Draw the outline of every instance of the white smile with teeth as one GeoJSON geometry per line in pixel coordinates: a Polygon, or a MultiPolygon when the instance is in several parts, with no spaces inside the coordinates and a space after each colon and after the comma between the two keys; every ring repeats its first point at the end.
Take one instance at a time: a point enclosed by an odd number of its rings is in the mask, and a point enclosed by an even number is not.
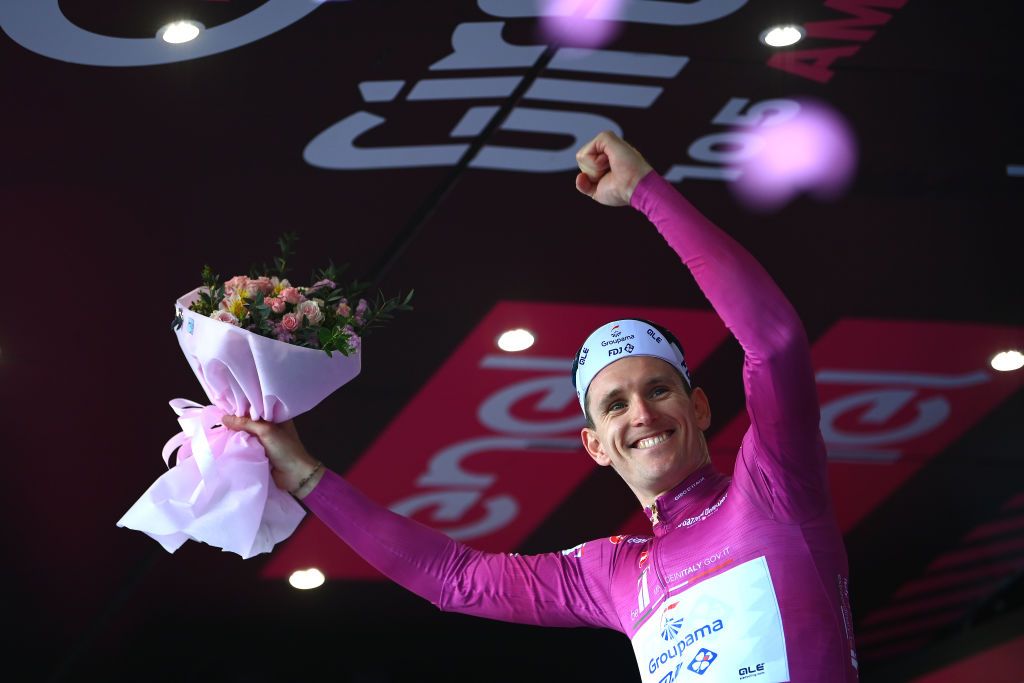
{"type": "Polygon", "coordinates": [[[644,449],[652,447],[665,441],[669,438],[669,432],[664,432],[655,436],[642,439],[637,442],[635,448],[644,449]]]}

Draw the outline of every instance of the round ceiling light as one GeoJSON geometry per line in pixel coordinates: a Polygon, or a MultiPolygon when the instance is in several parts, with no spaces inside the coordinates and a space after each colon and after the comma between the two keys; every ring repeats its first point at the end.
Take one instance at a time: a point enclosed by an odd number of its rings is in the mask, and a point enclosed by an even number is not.
{"type": "Polygon", "coordinates": [[[178,44],[191,41],[198,37],[198,36],[205,27],[198,22],[187,20],[183,20],[170,23],[161,28],[157,33],[158,38],[172,44],[178,44]]]}
{"type": "Polygon", "coordinates": [[[1006,372],[1019,369],[1024,366],[1024,354],[1016,350],[1009,350],[998,353],[991,359],[991,365],[995,370],[1006,372]]]}
{"type": "Polygon", "coordinates": [[[292,573],[289,578],[289,584],[296,589],[307,590],[319,587],[325,582],[325,575],[317,569],[312,568],[305,570],[298,570],[292,573]]]}
{"type": "Polygon", "coordinates": [[[504,332],[498,339],[497,344],[500,349],[510,352],[515,352],[524,350],[531,347],[534,343],[535,339],[533,335],[527,330],[520,328],[504,332]]]}
{"type": "Polygon", "coordinates": [[[792,45],[800,41],[805,35],[805,31],[801,26],[794,24],[788,24],[771,27],[762,32],[760,36],[760,41],[764,44],[770,47],[784,47],[792,45]]]}

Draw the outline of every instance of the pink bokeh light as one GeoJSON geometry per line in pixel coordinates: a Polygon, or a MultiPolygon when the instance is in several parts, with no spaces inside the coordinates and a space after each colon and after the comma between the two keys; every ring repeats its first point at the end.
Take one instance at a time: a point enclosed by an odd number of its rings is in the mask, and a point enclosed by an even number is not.
{"type": "Polygon", "coordinates": [[[748,127],[741,130],[745,134],[753,133],[759,139],[756,151],[731,166],[739,172],[739,178],[730,184],[734,196],[749,209],[761,212],[771,212],[781,208],[800,194],[805,193],[820,201],[834,201],[843,195],[853,180],[857,163],[857,146],[854,135],[845,119],[832,107],[813,100],[799,100],[799,112],[776,123],[769,117],[753,131],[748,127]]]}
{"type": "Polygon", "coordinates": [[[542,9],[539,24],[539,30],[544,42],[562,44],[586,48],[599,48],[612,42],[621,32],[622,25],[620,21],[624,0],[540,0],[542,9]]]}

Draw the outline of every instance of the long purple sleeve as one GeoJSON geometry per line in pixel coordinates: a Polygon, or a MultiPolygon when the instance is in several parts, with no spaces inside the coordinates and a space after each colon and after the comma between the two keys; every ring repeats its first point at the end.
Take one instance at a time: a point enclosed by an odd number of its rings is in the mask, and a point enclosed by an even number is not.
{"type": "Polygon", "coordinates": [[[734,481],[762,498],[779,520],[800,521],[819,514],[825,502],[825,451],[818,432],[820,415],[806,334],[798,316],[769,274],[745,249],[707,219],[658,174],[651,172],[638,184],[631,198],[631,205],[646,215],[689,269],[698,285],[744,350],[743,379],[751,428],[740,449],[734,481]]]}
{"type": "Polygon", "coordinates": [[[453,611],[512,622],[552,626],[591,626],[619,628],[608,598],[609,577],[606,562],[577,563],[567,554],[553,553],[529,556],[488,553],[477,551],[417,522],[394,513],[368,499],[340,476],[329,471],[304,501],[309,508],[364,559],[387,577],[446,611],[453,611]],[[587,575],[604,571],[604,577],[587,575]]]}

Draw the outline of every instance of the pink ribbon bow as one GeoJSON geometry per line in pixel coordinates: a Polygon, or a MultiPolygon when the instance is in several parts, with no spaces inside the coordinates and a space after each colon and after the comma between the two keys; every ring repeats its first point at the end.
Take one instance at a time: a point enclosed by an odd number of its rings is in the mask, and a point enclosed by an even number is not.
{"type": "Polygon", "coordinates": [[[168,552],[174,552],[189,538],[236,553],[245,558],[270,551],[274,545],[291,535],[305,514],[303,508],[287,493],[277,488],[270,477],[270,466],[259,440],[244,432],[236,432],[220,426],[226,410],[213,405],[202,405],[186,399],[174,399],[169,403],[177,415],[182,431],[169,439],[162,449],[162,456],[169,469],[161,475],[119,521],[117,525],[141,531],[158,541],[168,552]],[[175,465],[169,466],[170,456],[177,448],[178,454],[175,465]]]}

